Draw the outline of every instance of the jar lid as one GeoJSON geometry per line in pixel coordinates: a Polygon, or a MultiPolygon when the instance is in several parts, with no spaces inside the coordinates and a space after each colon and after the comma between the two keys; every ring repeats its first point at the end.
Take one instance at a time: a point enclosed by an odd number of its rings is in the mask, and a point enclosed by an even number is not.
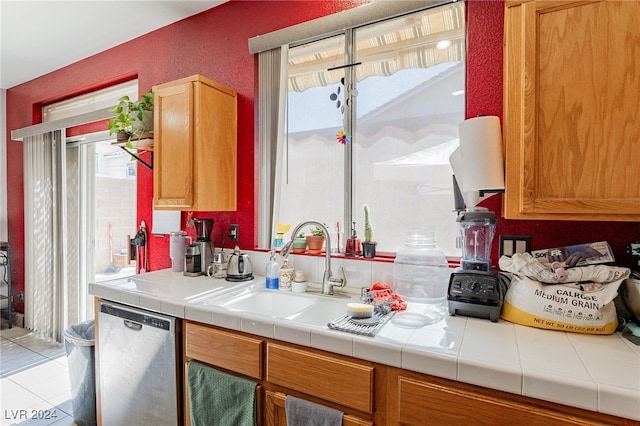
{"type": "Polygon", "coordinates": [[[431,231],[409,231],[406,235],[404,240],[405,244],[410,245],[435,245],[436,243],[435,232],[431,231]]]}

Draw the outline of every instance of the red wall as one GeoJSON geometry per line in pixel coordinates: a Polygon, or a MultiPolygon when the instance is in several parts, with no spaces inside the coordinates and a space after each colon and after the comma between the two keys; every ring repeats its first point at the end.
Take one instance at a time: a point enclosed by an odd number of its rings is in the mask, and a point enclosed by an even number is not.
{"type": "MultiPolygon", "coordinates": [[[[248,52],[247,41],[251,37],[367,3],[372,0],[310,1],[247,1],[233,0],[214,9],[189,18],[8,90],[7,95],[8,225],[12,256],[14,295],[24,290],[24,247],[22,143],[10,140],[10,131],[40,122],[39,106],[138,76],[140,93],[150,90],[153,85],[198,73],[236,90],[238,95],[238,211],[229,213],[199,213],[195,217],[211,217],[215,218],[214,237],[217,242],[232,222],[240,225],[240,247],[254,247],[256,223],[255,164],[255,57],[248,52]]],[[[481,114],[502,116],[502,56],[503,0],[481,1],[468,1],[468,55],[467,116],[472,117],[481,114]]],[[[532,235],[533,249],[591,241],[608,240],[621,263],[631,265],[632,258],[624,255],[626,243],[640,239],[640,226],[636,223],[597,223],[508,221],[500,219],[498,234],[532,235]]],[[[151,227],[152,172],[139,165],[138,170],[138,222],[144,220],[151,227]]],[[[168,238],[150,236],[150,270],[169,267],[168,238]]],[[[484,204],[496,213],[501,211],[501,196],[497,195],[484,204]]],[[[183,229],[187,217],[183,214],[183,229]]],[[[24,311],[19,304],[17,310],[24,311]]]]}

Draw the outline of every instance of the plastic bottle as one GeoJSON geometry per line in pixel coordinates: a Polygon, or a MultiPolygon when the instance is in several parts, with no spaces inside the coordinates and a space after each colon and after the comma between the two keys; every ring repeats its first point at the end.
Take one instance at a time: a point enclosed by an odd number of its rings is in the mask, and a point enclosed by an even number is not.
{"type": "Polygon", "coordinates": [[[436,247],[435,233],[431,232],[408,232],[405,238],[404,247],[397,252],[394,263],[393,274],[395,290],[405,301],[424,303],[440,303],[445,302],[451,270],[449,268],[444,252],[436,247]]]}
{"type": "Polygon", "coordinates": [[[288,259],[285,258],[282,265],[279,270],[279,289],[286,291],[291,291],[294,274],[294,269],[290,265],[288,259]]]}
{"type": "Polygon", "coordinates": [[[266,289],[279,289],[279,265],[276,259],[275,250],[271,250],[270,255],[270,260],[266,267],[266,271],[265,275],[266,279],[266,289]]]}

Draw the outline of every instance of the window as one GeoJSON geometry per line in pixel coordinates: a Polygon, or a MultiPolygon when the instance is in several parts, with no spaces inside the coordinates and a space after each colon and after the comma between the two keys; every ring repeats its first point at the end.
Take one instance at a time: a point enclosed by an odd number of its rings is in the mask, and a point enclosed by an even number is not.
{"type": "Polygon", "coordinates": [[[289,46],[287,60],[287,98],[284,137],[279,145],[281,162],[274,179],[273,223],[297,224],[303,220],[314,219],[326,223],[333,236],[334,251],[339,221],[342,245],[350,233],[352,221],[359,238],[363,238],[364,221],[363,206],[368,204],[371,215],[374,239],[378,242],[378,252],[396,252],[401,246],[407,231],[418,229],[436,231],[438,246],[451,256],[460,256],[454,244],[457,228],[453,199],[452,173],[448,158],[458,145],[458,126],[465,118],[465,60],[464,3],[454,3],[356,27],[307,43],[289,46]],[[350,143],[341,144],[336,136],[341,130],[352,136],[350,143]]]}
{"type": "MultiPolygon", "coordinates": [[[[65,170],[67,197],[67,221],[66,238],[69,254],[67,268],[66,310],[68,314],[67,324],[93,317],[92,298],[88,293],[88,283],[101,281],[135,274],[135,264],[128,263],[129,236],[135,236],[137,203],[135,161],[130,155],[111,143],[115,137],[104,131],[66,139],[65,170]]],[[[126,95],[133,99],[138,98],[138,79],[130,81],[43,107],[43,121],[61,120],[101,109],[113,107],[119,98],[126,95]]]]}

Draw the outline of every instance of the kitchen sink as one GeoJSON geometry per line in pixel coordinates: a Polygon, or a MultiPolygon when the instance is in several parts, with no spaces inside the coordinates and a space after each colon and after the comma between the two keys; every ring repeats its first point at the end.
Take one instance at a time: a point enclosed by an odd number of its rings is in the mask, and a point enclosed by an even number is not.
{"type": "Polygon", "coordinates": [[[321,325],[325,325],[331,321],[346,313],[347,303],[343,298],[339,300],[331,301],[319,301],[303,310],[295,313],[287,317],[288,319],[308,324],[321,325]]]}
{"type": "Polygon", "coordinates": [[[286,319],[303,323],[322,326],[333,320],[346,312],[347,303],[356,300],[352,298],[340,298],[336,296],[328,296],[313,292],[297,293],[266,289],[263,280],[257,280],[249,286],[218,296],[210,297],[195,303],[214,306],[241,313],[248,313],[262,315],[274,318],[286,319]]]}
{"type": "Polygon", "coordinates": [[[230,300],[219,305],[230,310],[247,311],[274,317],[286,317],[292,314],[300,311],[314,304],[316,301],[314,297],[305,297],[297,294],[278,292],[275,290],[263,290],[265,291],[250,292],[234,297],[230,300]]]}

